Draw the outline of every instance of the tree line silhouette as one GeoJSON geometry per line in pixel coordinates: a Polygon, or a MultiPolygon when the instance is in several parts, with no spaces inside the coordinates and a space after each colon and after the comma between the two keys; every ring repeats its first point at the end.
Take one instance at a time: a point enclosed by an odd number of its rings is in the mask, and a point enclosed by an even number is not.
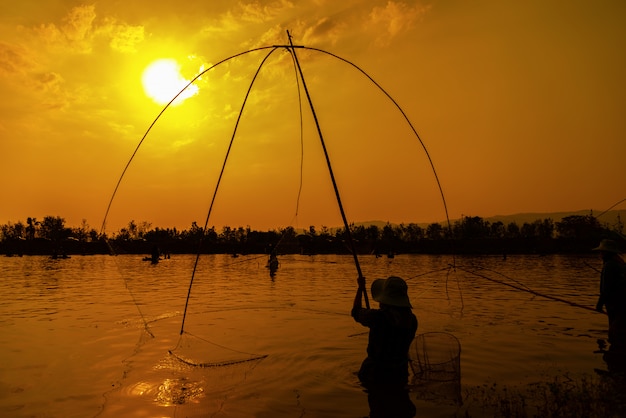
{"type": "MultiPolygon", "coordinates": [[[[64,218],[57,216],[45,216],[42,221],[29,217],[25,222],[9,223],[0,226],[0,253],[7,255],[22,255],[117,254],[150,254],[155,247],[168,254],[222,253],[243,254],[281,253],[322,254],[348,254],[352,251],[345,228],[311,227],[306,230],[297,230],[291,226],[265,231],[255,231],[248,227],[224,227],[218,232],[214,226],[206,231],[195,222],[187,229],[152,227],[151,223],[130,221],[127,226],[109,236],[90,227],[84,219],[79,227],[66,227],[64,218]]],[[[350,224],[350,236],[358,254],[394,255],[404,253],[445,254],[529,254],[586,253],[604,238],[617,239],[623,246],[625,242],[621,220],[614,226],[602,225],[594,215],[572,215],[555,222],[549,218],[524,223],[520,226],[516,223],[490,222],[478,216],[465,216],[451,224],[432,223],[424,226],[413,223],[396,225],[388,223],[381,227],[375,224],[350,224]]]]}

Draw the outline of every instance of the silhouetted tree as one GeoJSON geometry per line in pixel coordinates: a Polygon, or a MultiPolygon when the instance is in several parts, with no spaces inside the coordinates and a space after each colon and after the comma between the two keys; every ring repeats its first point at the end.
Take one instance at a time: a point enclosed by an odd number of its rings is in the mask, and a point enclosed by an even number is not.
{"type": "Polygon", "coordinates": [[[0,230],[4,239],[14,240],[24,238],[25,228],[24,224],[19,220],[16,224],[9,223],[4,225],[3,224],[0,230]]]}
{"type": "Polygon", "coordinates": [[[428,239],[435,240],[442,239],[443,237],[443,233],[444,231],[442,225],[438,223],[432,223],[427,226],[426,232],[426,236],[428,239]]]}
{"type": "Polygon", "coordinates": [[[293,226],[287,226],[289,227],[281,228],[279,230],[282,239],[290,241],[294,240],[297,235],[297,234],[293,226]]]}
{"type": "Polygon", "coordinates": [[[42,237],[51,240],[55,242],[60,242],[65,239],[69,237],[71,233],[71,229],[65,227],[65,219],[58,216],[45,216],[41,224],[41,231],[42,237]]]}
{"type": "Polygon", "coordinates": [[[86,219],[82,219],[81,225],[79,227],[73,228],[71,229],[72,233],[72,236],[77,239],[81,242],[85,242],[89,236],[89,226],[87,223],[86,219]]]}
{"type": "Polygon", "coordinates": [[[142,221],[137,227],[136,232],[137,230],[135,239],[143,239],[145,234],[149,231],[151,227],[151,223],[146,221],[142,221]]]}
{"type": "Polygon", "coordinates": [[[322,225],[318,236],[324,240],[328,240],[330,237],[331,236],[329,228],[326,226],[322,225]]]}
{"type": "Polygon", "coordinates": [[[467,239],[471,239],[484,238],[490,236],[490,229],[489,222],[477,216],[473,217],[464,216],[460,221],[455,222],[453,229],[454,235],[456,238],[467,239]]]}
{"type": "Polygon", "coordinates": [[[125,231],[128,236],[128,239],[137,239],[138,237],[138,228],[136,222],[132,219],[128,224],[126,231],[125,231]]]}
{"type": "Polygon", "coordinates": [[[559,222],[557,222],[556,227],[559,236],[563,238],[572,238],[589,237],[601,235],[602,229],[601,225],[595,217],[591,215],[573,215],[565,217],[559,222]]]}
{"type": "Polygon", "coordinates": [[[187,231],[183,231],[181,234],[182,238],[188,240],[195,242],[199,242],[202,239],[204,232],[203,228],[198,225],[196,221],[193,221],[191,226],[189,230],[187,231]]]}
{"type": "Polygon", "coordinates": [[[507,224],[506,231],[506,237],[509,238],[518,238],[520,235],[520,229],[516,222],[509,222],[511,223],[507,224]]]}
{"type": "Polygon", "coordinates": [[[506,234],[506,230],[503,222],[499,221],[498,221],[491,223],[490,230],[490,236],[493,238],[497,238],[499,239],[504,238],[506,234]]]}
{"type": "Polygon", "coordinates": [[[530,223],[526,222],[521,226],[520,233],[521,237],[526,238],[530,238],[535,237],[536,233],[536,226],[538,226],[534,223],[530,223]]]}
{"type": "Polygon", "coordinates": [[[93,229],[92,228],[89,232],[89,239],[91,242],[95,242],[98,241],[99,237],[99,234],[97,230],[93,229]]]}
{"type": "Polygon", "coordinates": [[[545,218],[547,219],[539,220],[535,221],[536,225],[536,235],[541,238],[546,239],[552,239],[554,236],[555,227],[554,222],[549,218],[545,218]]]}
{"type": "Polygon", "coordinates": [[[40,222],[36,220],[36,218],[27,217],[27,221],[26,234],[26,238],[30,240],[33,240],[36,236],[37,229],[40,224],[40,222]]]}
{"type": "Polygon", "coordinates": [[[413,223],[406,225],[401,224],[400,227],[401,232],[400,239],[408,243],[414,244],[418,242],[424,238],[424,229],[418,225],[413,223]]]}

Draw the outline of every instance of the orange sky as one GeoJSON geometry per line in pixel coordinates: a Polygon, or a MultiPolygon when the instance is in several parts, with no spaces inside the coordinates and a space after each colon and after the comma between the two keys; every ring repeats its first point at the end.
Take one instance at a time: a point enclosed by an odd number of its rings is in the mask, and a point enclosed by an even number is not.
{"type": "MultiPolygon", "coordinates": [[[[427,147],[441,181],[451,218],[589,209],[604,210],[626,196],[626,24],[626,3],[619,1],[385,1],[204,1],[167,2],[114,0],[91,3],[76,1],[0,0],[0,144],[2,187],[0,223],[25,221],[26,217],[62,216],[68,226],[79,226],[82,219],[98,230],[118,177],[146,130],[163,107],[146,95],[141,78],[147,66],[158,59],[174,59],[186,81],[225,58],[257,47],[288,44],[286,30],[290,30],[296,44],[328,51],[358,65],[383,87],[403,109],[427,147]]],[[[298,49],[297,53],[314,104],[349,221],[432,222],[446,219],[435,178],[421,146],[396,108],[370,81],[348,64],[320,52],[298,49]]],[[[308,104],[302,90],[303,126],[301,138],[298,93],[293,62],[283,47],[273,52],[263,65],[246,104],[211,216],[210,225],[248,226],[261,230],[291,225],[300,228],[341,225],[337,204],[308,104]]],[[[151,222],[153,226],[188,228],[193,220],[203,225],[243,100],[256,70],[270,48],[226,61],[199,79],[196,94],[167,110],[146,138],[122,182],[109,214],[107,230],[116,230],[131,220],[151,222]]]]}

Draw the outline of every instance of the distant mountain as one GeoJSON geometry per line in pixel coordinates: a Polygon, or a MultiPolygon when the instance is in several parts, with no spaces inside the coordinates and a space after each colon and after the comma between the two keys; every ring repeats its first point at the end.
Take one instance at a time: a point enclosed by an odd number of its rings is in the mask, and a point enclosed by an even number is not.
{"type": "Polygon", "coordinates": [[[564,218],[570,216],[582,216],[593,215],[597,217],[599,222],[603,225],[607,224],[611,226],[617,225],[618,221],[622,222],[626,221],[626,210],[613,210],[605,212],[597,210],[578,210],[580,211],[566,212],[536,213],[523,213],[508,215],[498,215],[490,217],[484,219],[492,223],[500,221],[504,223],[505,225],[511,222],[515,222],[520,226],[526,223],[531,223],[537,220],[551,219],[555,222],[559,222],[564,218]]]}

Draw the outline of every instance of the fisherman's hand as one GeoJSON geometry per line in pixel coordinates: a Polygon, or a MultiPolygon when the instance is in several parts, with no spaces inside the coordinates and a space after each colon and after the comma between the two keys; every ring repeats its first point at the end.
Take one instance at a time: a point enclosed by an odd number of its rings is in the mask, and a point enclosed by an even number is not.
{"type": "Polygon", "coordinates": [[[365,287],[365,277],[359,277],[358,279],[357,277],[357,282],[359,290],[360,289],[364,289],[365,287]]]}

